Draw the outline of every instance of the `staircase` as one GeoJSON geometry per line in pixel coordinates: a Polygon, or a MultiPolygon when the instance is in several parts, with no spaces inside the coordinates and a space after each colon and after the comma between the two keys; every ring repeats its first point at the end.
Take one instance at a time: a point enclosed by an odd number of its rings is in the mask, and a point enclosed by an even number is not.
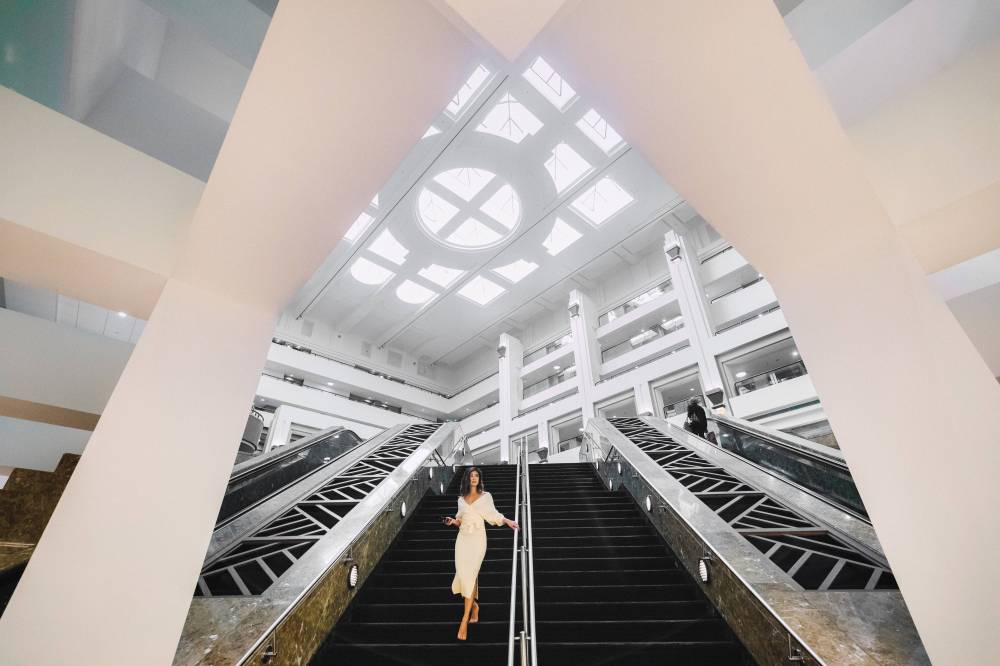
{"type": "Polygon", "coordinates": [[[567,664],[643,664],[745,665],[754,663],[748,654],[627,493],[610,493],[588,464],[530,465],[530,479],[534,560],[538,664],[546,665],[567,664]]]}
{"type": "MultiPolygon", "coordinates": [[[[454,572],[454,545],[457,529],[442,525],[441,515],[455,516],[463,469],[459,468],[445,495],[426,495],[337,625],[311,661],[313,665],[338,664],[479,664],[492,666],[506,663],[509,628],[512,530],[488,527],[489,546],[480,574],[480,622],[469,626],[468,640],[463,643],[455,639],[462,613],[462,598],[450,592],[454,572]]],[[[481,466],[486,488],[493,495],[496,507],[507,517],[513,517],[517,467],[513,465],[481,466]]]]}

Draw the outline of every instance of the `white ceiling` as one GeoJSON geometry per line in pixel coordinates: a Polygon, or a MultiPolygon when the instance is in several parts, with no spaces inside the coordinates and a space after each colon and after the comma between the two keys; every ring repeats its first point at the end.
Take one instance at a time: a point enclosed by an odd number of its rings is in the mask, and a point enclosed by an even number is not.
{"type": "Polygon", "coordinates": [[[503,69],[484,59],[489,75],[457,116],[444,112],[432,126],[440,132],[422,139],[378,194],[378,204],[363,211],[373,218],[362,234],[348,233],[355,241],[343,240],[304,289],[292,313],[431,361],[451,366],[481,348],[494,347],[500,331],[515,331],[543,311],[564,308],[571,288],[588,288],[600,276],[662,244],[663,217],[681,201],[676,194],[625,141],[607,151],[576,125],[586,116],[593,122],[595,109],[584,99],[569,95],[562,110],[522,76],[535,59],[531,56],[503,69]],[[444,172],[470,167],[496,174],[470,204],[434,179],[444,172]],[[589,205],[596,183],[601,197],[613,190],[609,177],[634,200],[599,225],[572,206],[580,199],[589,205]],[[445,240],[471,214],[503,237],[484,249],[459,249],[445,240]],[[517,193],[520,215],[511,231],[478,208],[506,183],[517,193]],[[436,236],[420,218],[420,194],[426,188],[461,210],[436,236]],[[553,257],[544,244],[559,218],[581,235],[578,240],[553,257]],[[482,276],[505,290],[484,307],[470,300],[460,292],[482,276]],[[363,284],[351,269],[361,259],[394,273],[383,285],[363,284]],[[461,277],[445,288],[420,274],[433,264],[462,271],[461,277]],[[415,284],[434,295],[423,305],[403,302],[396,291],[407,280],[410,292],[415,284]],[[386,229],[405,250],[405,259],[381,257],[377,251],[386,229]],[[514,264],[532,271],[515,283],[493,270],[514,264]],[[484,119],[490,127],[508,127],[513,120],[516,142],[484,131],[484,119]],[[576,180],[562,175],[575,175],[573,164],[579,156],[589,166],[576,180]],[[559,144],[556,178],[550,175],[552,152],[559,144]],[[511,95],[519,105],[509,118],[511,95]],[[526,109],[530,117],[518,117],[526,109]]]}

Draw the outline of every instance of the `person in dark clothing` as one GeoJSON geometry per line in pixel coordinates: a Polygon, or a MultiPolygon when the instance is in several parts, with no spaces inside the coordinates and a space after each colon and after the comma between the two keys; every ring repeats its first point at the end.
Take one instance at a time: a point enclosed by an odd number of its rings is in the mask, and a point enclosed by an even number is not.
{"type": "Polygon", "coordinates": [[[693,396],[689,401],[687,411],[687,419],[686,424],[689,431],[698,436],[704,438],[707,430],[707,418],[705,410],[699,403],[699,398],[693,396]]]}

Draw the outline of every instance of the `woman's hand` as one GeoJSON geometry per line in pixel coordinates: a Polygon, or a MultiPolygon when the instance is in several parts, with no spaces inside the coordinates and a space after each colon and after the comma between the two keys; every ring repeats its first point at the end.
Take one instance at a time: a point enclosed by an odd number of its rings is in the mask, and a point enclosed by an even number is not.
{"type": "Polygon", "coordinates": [[[449,526],[453,526],[460,527],[461,525],[461,520],[449,517],[445,519],[445,525],[449,526]]]}
{"type": "Polygon", "coordinates": [[[518,523],[512,520],[504,518],[504,524],[510,528],[514,530],[518,530],[520,528],[519,527],[518,523]]]}

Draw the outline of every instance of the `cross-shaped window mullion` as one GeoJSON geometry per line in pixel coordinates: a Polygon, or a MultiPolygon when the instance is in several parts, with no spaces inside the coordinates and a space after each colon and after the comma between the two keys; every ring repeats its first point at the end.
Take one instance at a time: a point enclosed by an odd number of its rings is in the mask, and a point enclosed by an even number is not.
{"type": "Polygon", "coordinates": [[[481,190],[468,204],[470,212],[469,216],[473,216],[484,224],[492,229],[502,236],[509,234],[511,230],[495,220],[486,212],[481,210],[481,206],[505,185],[494,178],[492,182],[481,190]]]}

